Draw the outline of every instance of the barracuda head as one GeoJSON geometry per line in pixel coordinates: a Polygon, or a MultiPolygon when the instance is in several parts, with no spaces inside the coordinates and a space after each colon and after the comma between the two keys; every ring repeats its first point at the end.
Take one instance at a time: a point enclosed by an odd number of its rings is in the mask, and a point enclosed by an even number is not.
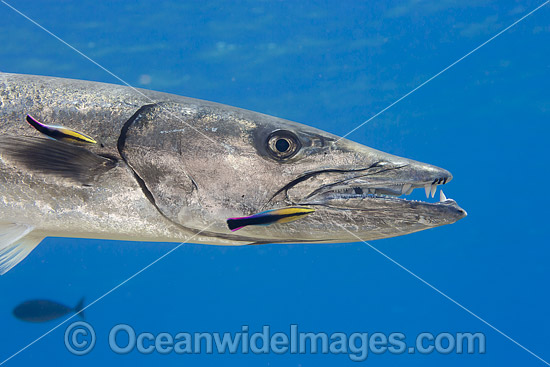
{"type": "Polygon", "coordinates": [[[212,223],[206,234],[214,244],[217,238],[237,243],[250,242],[352,242],[397,236],[452,223],[467,215],[453,200],[441,196],[441,201],[432,203],[407,200],[404,196],[418,188],[433,196],[439,185],[445,185],[453,178],[448,171],[434,166],[385,153],[301,124],[227,106],[186,99],[184,103],[163,103],[144,107],[127,125],[122,137],[121,154],[143,183],[143,187],[161,212],[172,221],[184,227],[199,230],[212,223]],[[313,213],[293,222],[266,226],[248,226],[232,234],[227,227],[226,218],[247,216],[263,211],[288,206],[305,206],[316,209],[313,213]]]}

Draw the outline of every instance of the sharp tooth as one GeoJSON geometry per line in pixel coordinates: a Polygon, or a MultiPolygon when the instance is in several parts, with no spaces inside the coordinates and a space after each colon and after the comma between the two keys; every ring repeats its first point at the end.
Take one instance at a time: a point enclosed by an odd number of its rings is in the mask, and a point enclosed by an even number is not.
{"type": "Polygon", "coordinates": [[[412,185],[410,184],[405,184],[404,186],[403,184],[402,190],[402,194],[407,194],[407,193],[412,187],[412,185]]]}
{"type": "Polygon", "coordinates": [[[414,189],[412,186],[405,194],[408,195],[412,193],[414,189]]]}
{"type": "Polygon", "coordinates": [[[443,194],[443,190],[441,190],[440,193],[440,202],[447,200],[447,199],[444,193],[443,194]]]}
{"type": "Polygon", "coordinates": [[[437,190],[437,184],[433,184],[435,185],[431,185],[431,196],[433,199],[437,190]]]}
{"type": "Polygon", "coordinates": [[[369,190],[370,195],[371,194],[375,194],[375,189],[371,188],[369,190]]]}
{"type": "Polygon", "coordinates": [[[425,186],[425,190],[426,198],[430,198],[429,197],[431,190],[431,184],[426,184],[425,186]]]}

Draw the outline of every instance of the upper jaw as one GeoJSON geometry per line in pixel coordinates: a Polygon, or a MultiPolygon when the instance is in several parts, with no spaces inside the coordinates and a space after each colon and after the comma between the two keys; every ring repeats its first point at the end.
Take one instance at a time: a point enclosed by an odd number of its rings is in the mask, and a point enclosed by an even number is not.
{"type": "Polygon", "coordinates": [[[421,188],[425,190],[427,199],[431,194],[432,199],[437,191],[437,186],[446,184],[452,180],[452,175],[447,171],[441,168],[417,162],[410,161],[409,163],[403,163],[393,164],[386,162],[382,162],[365,169],[354,170],[347,172],[346,177],[341,177],[328,184],[325,184],[311,191],[308,195],[304,197],[305,200],[324,196],[331,194],[334,196],[341,194],[349,198],[355,196],[359,197],[371,194],[375,196],[385,195],[394,196],[409,195],[415,188],[421,188]]]}
{"type": "MultiPolygon", "coordinates": [[[[309,189],[307,193],[303,190],[296,191],[302,194],[300,198],[292,195],[292,187],[287,193],[294,203],[305,205],[328,205],[332,207],[339,206],[350,208],[354,207],[359,208],[365,206],[364,200],[385,200],[390,199],[404,201],[409,201],[398,197],[410,194],[413,190],[418,188],[425,192],[427,198],[434,197],[439,186],[446,184],[452,180],[452,176],[450,172],[444,169],[427,164],[410,160],[405,160],[397,162],[379,162],[365,168],[349,170],[343,170],[328,182],[309,189]]],[[[447,199],[441,190],[438,203],[421,203],[429,206],[438,205],[450,205],[455,209],[460,209],[454,200],[448,199],[447,199]]]]}
{"type": "Polygon", "coordinates": [[[313,190],[296,204],[323,207],[329,210],[344,210],[354,212],[359,215],[384,218],[390,221],[399,221],[403,218],[418,215],[424,219],[425,228],[453,223],[467,215],[466,211],[459,207],[455,201],[446,197],[441,189],[438,202],[428,202],[408,200],[399,196],[407,195],[417,188],[425,192],[426,197],[434,197],[438,187],[447,183],[452,180],[452,175],[447,171],[441,168],[418,162],[411,161],[407,164],[388,164],[376,167],[376,171],[366,169],[362,174],[356,171],[353,176],[323,186],[313,190]]]}

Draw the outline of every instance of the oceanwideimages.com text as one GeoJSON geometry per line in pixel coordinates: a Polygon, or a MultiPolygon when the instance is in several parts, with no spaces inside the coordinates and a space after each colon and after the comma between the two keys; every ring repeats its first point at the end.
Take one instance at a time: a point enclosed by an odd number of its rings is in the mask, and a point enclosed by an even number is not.
{"type": "MultiPolygon", "coordinates": [[[[334,333],[303,331],[294,323],[286,330],[274,330],[268,325],[264,325],[260,330],[251,328],[247,325],[241,326],[240,330],[233,332],[161,332],[155,333],[137,330],[129,324],[117,324],[111,328],[107,336],[109,348],[116,354],[126,354],[134,352],[145,354],[157,353],[162,354],[269,354],[342,354],[357,362],[365,361],[369,355],[414,353],[425,354],[437,353],[442,354],[484,354],[486,350],[485,334],[478,332],[436,333],[424,332],[417,334],[411,339],[401,332],[384,333],[380,332],[355,332],[351,333],[335,332],[334,333]]],[[[88,323],[81,321],[68,325],[65,334],[65,345],[71,353],[81,355],[89,353],[94,347],[96,343],[95,329],[88,323]]]]}

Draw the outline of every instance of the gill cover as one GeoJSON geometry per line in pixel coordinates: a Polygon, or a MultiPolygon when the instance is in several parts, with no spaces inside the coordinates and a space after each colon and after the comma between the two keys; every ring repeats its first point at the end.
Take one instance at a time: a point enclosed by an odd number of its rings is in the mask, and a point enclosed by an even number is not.
{"type": "Polygon", "coordinates": [[[122,157],[134,172],[135,176],[147,197],[165,217],[177,223],[182,224],[181,209],[191,205],[190,200],[196,187],[191,177],[187,174],[185,166],[185,155],[189,154],[183,143],[181,134],[185,132],[184,125],[181,119],[177,104],[169,103],[159,103],[142,106],[125,124],[118,141],[118,150],[122,157]]]}

